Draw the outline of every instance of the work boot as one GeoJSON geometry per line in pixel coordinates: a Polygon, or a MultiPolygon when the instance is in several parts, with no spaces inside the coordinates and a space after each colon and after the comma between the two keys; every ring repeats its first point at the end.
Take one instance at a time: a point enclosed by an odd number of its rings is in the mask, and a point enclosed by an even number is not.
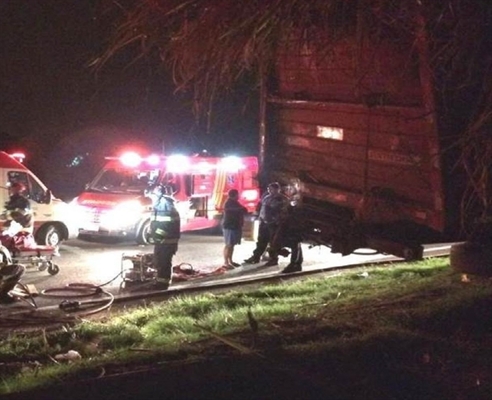
{"type": "Polygon", "coordinates": [[[249,258],[244,260],[244,263],[247,264],[256,264],[260,262],[260,259],[255,257],[256,256],[253,256],[249,258]]]}
{"type": "Polygon", "coordinates": [[[288,264],[284,269],[279,272],[283,273],[291,273],[298,272],[302,271],[302,265],[294,263],[290,263],[292,264],[288,264]]]}
{"type": "Polygon", "coordinates": [[[157,279],[153,285],[154,286],[152,286],[154,290],[165,291],[163,290],[168,290],[170,283],[169,281],[161,280],[157,279]]]}
{"type": "Polygon", "coordinates": [[[271,259],[261,266],[264,267],[277,266],[278,264],[278,259],[272,258],[274,259],[271,259]]]}

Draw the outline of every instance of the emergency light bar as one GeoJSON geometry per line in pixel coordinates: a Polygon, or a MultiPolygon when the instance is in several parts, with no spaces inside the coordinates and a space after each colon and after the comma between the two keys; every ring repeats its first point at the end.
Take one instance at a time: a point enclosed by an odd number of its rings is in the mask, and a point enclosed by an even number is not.
{"type": "Polygon", "coordinates": [[[241,169],[245,169],[245,166],[240,158],[236,156],[229,156],[220,160],[218,168],[225,170],[227,172],[236,172],[241,169]]]}
{"type": "MultiPolygon", "coordinates": [[[[246,168],[241,158],[236,156],[229,156],[219,159],[215,158],[214,161],[203,160],[203,158],[199,161],[192,157],[180,154],[174,154],[164,158],[166,162],[166,171],[172,173],[191,173],[206,174],[215,169],[228,173],[233,173],[246,168]]],[[[129,151],[124,153],[119,157],[104,157],[109,160],[117,160],[127,167],[133,168],[138,166],[142,163],[146,163],[153,166],[159,165],[162,159],[159,155],[153,154],[147,157],[142,157],[137,152],[129,151]]]]}
{"type": "Polygon", "coordinates": [[[167,161],[167,170],[168,172],[177,173],[182,173],[189,170],[190,166],[190,162],[189,157],[183,155],[178,154],[167,157],[166,163],[167,161]]]}
{"type": "Polygon", "coordinates": [[[117,157],[105,157],[106,160],[118,160],[124,165],[128,167],[136,167],[142,163],[146,163],[150,165],[155,166],[159,164],[161,159],[159,155],[153,154],[147,157],[141,157],[138,153],[134,152],[124,152],[121,156],[117,157]]]}
{"type": "Polygon", "coordinates": [[[142,160],[142,158],[136,153],[132,152],[128,152],[121,155],[120,160],[123,164],[130,167],[134,167],[140,164],[142,160]]]}

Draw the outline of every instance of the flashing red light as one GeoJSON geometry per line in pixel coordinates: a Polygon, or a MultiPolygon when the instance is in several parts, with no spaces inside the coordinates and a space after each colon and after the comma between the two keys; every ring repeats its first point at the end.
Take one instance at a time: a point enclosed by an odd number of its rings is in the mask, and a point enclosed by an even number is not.
{"type": "Polygon", "coordinates": [[[146,160],[148,164],[153,165],[158,165],[160,161],[160,157],[158,155],[154,154],[148,156],[146,160]]]}
{"type": "Polygon", "coordinates": [[[11,153],[10,156],[15,159],[19,162],[21,163],[23,162],[25,158],[25,154],[24,153],[16,152],[15,153],[11,153]]]}
{"type": "Polygon", "coordinates": [[[127,152],[122,154],[119,158],[122,164],[130,167],[134,167],[140,164],[142,160],[142,159],[139,154],[138,154],[134,152],[127,152]]]}

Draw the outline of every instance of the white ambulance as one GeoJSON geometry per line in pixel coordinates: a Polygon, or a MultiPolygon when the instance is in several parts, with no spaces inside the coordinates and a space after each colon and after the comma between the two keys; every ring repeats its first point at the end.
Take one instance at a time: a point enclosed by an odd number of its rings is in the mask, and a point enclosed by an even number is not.
{"type": "MultiPolygon", "coordinates": [[[[30,201],[31,208],[33,212],[34,226],[34,236],[38,244],[43,245],[57,246],[63,240],[76,236],[74,226],[69,222],[72,219],[69,205],[61,200],[53,196],[52,192],[44,185],[42,181],[21,162],[23,158],[23,154],[8,154],[0,150],[0,215],[3,211],[4,206],[9,199],[9,187],[12,183],[17,182],[24,184],[26,188],[25,195],[30,201]]],[[[6,221],[0,219],[0,226],[6,221]]]]}

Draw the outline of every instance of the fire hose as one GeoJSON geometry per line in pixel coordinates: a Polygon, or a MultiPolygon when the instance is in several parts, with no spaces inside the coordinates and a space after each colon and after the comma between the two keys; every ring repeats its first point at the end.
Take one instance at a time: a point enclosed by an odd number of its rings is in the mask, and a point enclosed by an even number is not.
{"type": "Polygon", "coordinates": [[[48,297],[63,298],[59,305],[59,309],[67,313],[72,312],[77,312],[79,316],[86,316],[100,312],[110,307],[114,301],[114,295],[102,288],[117,278],[120,274],[117,275],[117,276],[104,284],[98,285],[87,283],[70,283],[63,287],[59,287],[49,288],[42,291],[41,295],[48,297]],[[82,301],[76,300],[70,300],[70,298],[83,298],[96,296],[97,295],[101,295],[105,297],[100,299],[82,301]]]}

